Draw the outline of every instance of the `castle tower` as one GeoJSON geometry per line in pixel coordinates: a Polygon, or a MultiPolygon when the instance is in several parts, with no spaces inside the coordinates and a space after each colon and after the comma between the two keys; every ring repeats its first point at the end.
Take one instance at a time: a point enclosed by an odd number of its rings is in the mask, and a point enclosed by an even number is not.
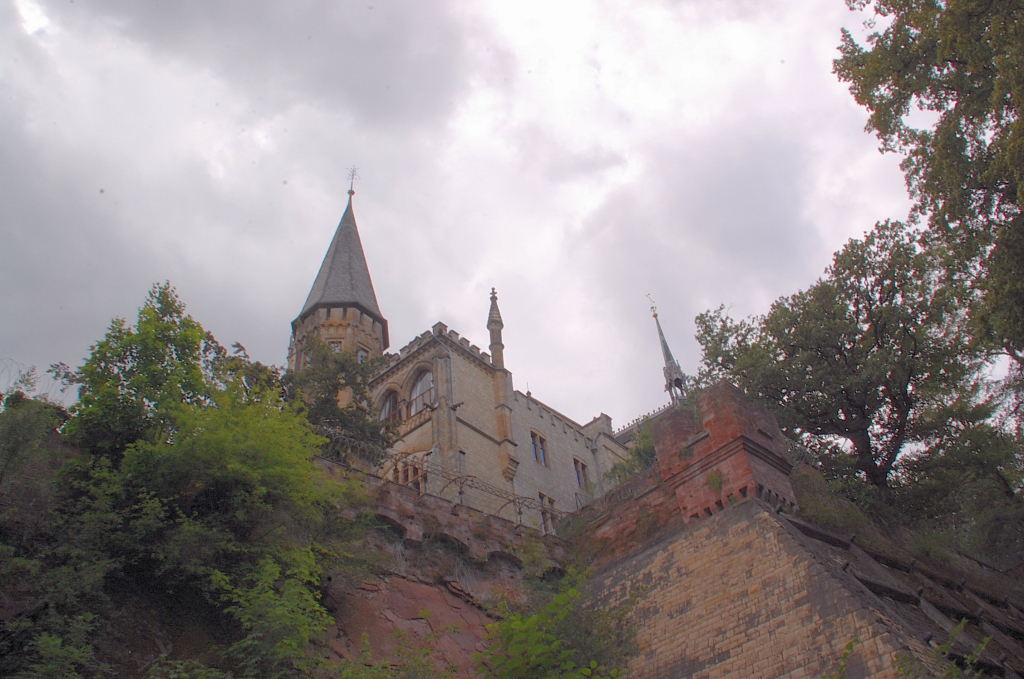
{"type": "Polygon", "coordinates": [[[336,351],[349,351],[361,357],[380,356],[389,345],[388,324],[379,309],[357,228],[352,205],[353,191],[350,187],[348,203],[301,313],[292,323],[292,336],[289,349],[288,368],[296,371],[304,367],[306,358],[302,349],[308,337],[315,336],[336,351]]]}
{"type": "Polygon", "coordinates": [[[665,365],[663,371],[666,381],[665,389],[670,395],[672,403],[680,403],[685,397],[685,376],[678,363],[674,358],[669,347],[658,318],[656,307],[652,300],[651,310],[656,323],[665,365]]]}

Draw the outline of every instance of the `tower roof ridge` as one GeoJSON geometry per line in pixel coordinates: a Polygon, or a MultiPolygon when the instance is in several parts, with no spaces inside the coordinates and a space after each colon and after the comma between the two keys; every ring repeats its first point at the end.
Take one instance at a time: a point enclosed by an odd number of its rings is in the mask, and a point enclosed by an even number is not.
{"type": "Polygon", "coordinates": [[[350,193],[347,205],[301,313],[299,317],[304,317],[318,307],[347,306],[358,307],[384,326],[385,348],[387,344],[387,324],[380,311],[356,224],[350,193]]]}

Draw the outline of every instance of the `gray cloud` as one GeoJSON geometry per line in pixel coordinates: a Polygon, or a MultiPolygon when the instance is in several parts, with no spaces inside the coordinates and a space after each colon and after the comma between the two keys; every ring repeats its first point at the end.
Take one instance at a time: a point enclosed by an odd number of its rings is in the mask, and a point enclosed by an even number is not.
{"type": "Polygon", "coordinates": [[[445,119],[466,84],[465,39],[445,2],[400,3],[394,0],[368,0],[364,2],[329,2],[325,0],[297,0],[285,3],[265,3],[237,0],[210,3],[199,0],[164,3],[140,3],[129,0],[109,0],[105,2],[48,2],[45,9],[70,30],[88,32],[101,36],[109,31],[141,44],[169,62],[182,60],[209,71],[250,93],[250,104],[258,110],[286,108],[298,100],[342,108],[364,126],[422,125],[425,121],[445,119]]]}
{"type": "Polygon", "coordinates": [[[660,353],[644,295],[655,294],[669,338],[686,370],[696,367],[692,317],[723,302],[742,315],[764,311],[771,300],[805,286],[819,275],[835,242],[890,214],[902,189],[896,169],[891,192],[880,181],[874,144],[862,134],[863,117],[827,71],[836,22],[815,24],[800,0],[776,6],[777,16],[734,3],[727,8],[684,2],[667,15],[630,12],[618,23],[606,6],[587,16],[511,16],[529,7],[370,2],[362,3],[43,3],[51,24],[28,36],[12,4],[0,4],[0,357],[24,364],[78,363],[115,315],[133,317],[151,283],[170,279],[198,320],[226,344],[240,340],[259,361],[284,362],[289,323],[301,307],[345,203],[347,166],[358,164],[356,215],[377,293],[396,349],[440,319],[484,347],[488,289],[497,286],[505,322],[506,360],[522,387],[580,421],[607,411],[619,422],[662,403],[660,353]],[[797,39],[783,67],[773,33],[793,16],[797,39]],[[738,49],[765,36],[746,57],[706,39],[718,29],[738,49]],[[676,53],[697,25],[706,50],[676,53]]]}

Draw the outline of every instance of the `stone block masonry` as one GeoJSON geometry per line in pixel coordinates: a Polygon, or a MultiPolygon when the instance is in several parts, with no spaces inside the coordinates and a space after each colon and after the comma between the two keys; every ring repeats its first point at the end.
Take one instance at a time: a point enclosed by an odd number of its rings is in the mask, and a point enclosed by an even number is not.
{"type": "Polygon", "coordinates": [[[618,606],[634,595],[641,597],[633,616],[639,625],[638,643],[643,653],[629,666],[631,676],[655,679],[684,677],[817,678],[835,669],[845,645],[856,636],[859,641],[847,667],[847,678],[896,677],[894,655],[916,645],[923,656],[922,644],[909,639],[891,622],[881,606],[872,606],[870,595],[858,592],[856,583],[846,583],[801,544],[793,529],[755,500],[746,502],[726,512],[666,536],[646,549],[618,559],[601,569],[593,579],[593,595],[597,606],[618,606]]]}

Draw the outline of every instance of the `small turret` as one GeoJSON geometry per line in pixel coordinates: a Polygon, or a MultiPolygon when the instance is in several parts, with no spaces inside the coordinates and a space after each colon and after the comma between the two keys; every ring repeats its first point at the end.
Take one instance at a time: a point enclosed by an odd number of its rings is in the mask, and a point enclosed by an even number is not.
{"type": "Polygon", "coordinates": [[[489,347],[493,365],[499,368],[504,368],[502,335],[503,323],[497,303],[496,289],[492,288],[490,299],[491,302],[488,317],[487,325],[490,335],[490,343],[489,347]]]}

